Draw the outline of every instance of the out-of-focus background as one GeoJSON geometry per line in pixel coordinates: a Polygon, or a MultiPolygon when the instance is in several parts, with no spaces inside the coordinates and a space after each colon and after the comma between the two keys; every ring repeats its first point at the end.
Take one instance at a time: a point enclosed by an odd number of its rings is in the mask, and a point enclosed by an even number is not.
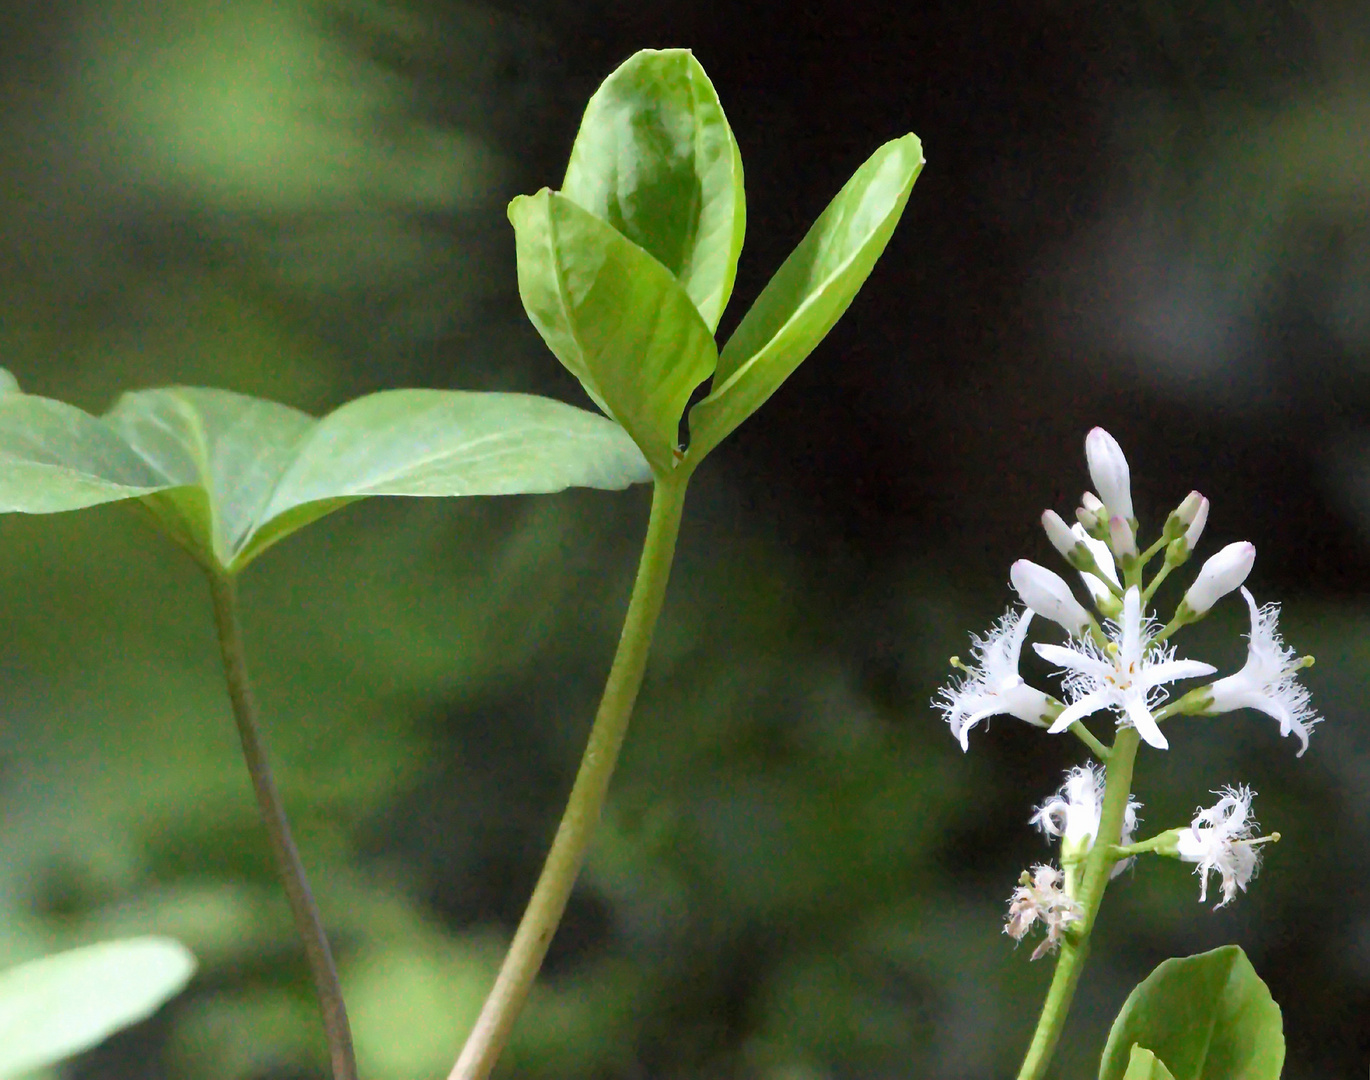
{"type": "MultiPolygon", "coordinates": [[[[1370,14],[1361,2],[930,3],[467,3],[430,0],[4,0],[0,14],[0,360],[28,389],[102,412],[122,390],[171,383],[222,385],[321,413],[360,393],[400,385],[534,391],[588,404],[521,314],[505,202],[559,180],[582,107],[599,81],[637,47],[692,46],[721,93],[747,165],[749,237],[723,337],[848,174],[881,142],[913,129],[929,161],[886,256],[826,344],[696,477],[671,594],[611,807],[505,1071],[526,1078],[988,1078],[1012,1074],[1051,972],[1000,932],[1018,872],[1049,854],[1026,820],[1082,751],[1008,718],[974,732],[965,756],[928,704],[955,654],[1007,607],[1010,561],[1053,558],[1036,524],[1045,506],[1069,515],[1085,485],[1083,434],[1103,423],[1130,453],[1139,515],[1151,529],[1193,487],[1213,499],[1204,555],[1237,538],[1256,543],[1255,596],[1283,602],[1286,639],[1319,660],[1307,677],[1326,719],[1304,757],[1260,714],[1175,723],[1170,753],[1144,753],[1136,787],[1149,829],[1178,825],[1221,784],[1251,783],[1261,821],[1284,835],[1247,895],[1214,914],[1186,865],[1152,860],[1115,884],[1055,1077],[1091,1077],[1107,1024],[1132,985],[1162,959],[1235,941],[1248,952],[1284,1010],[1290,1080],[1363,1075],[1370,1056],[1370,601],[1370,14]]],[[[444,1076],[530,889],[575,765],[615,640],[645,519],[646,491],[478,501],[370,501],[323,521],[266,556],[244,579],[248,640],[285,794],[337,946],[366,1080],[444,1076]]],[[[217,667],[204,582],[182,554],[116,507],[0,525],[0,964],[94,938],[151,930],[181,936],[204,963],[187,995],[69,1069],[81,1079],[272,1080],[325,1075],[310,990],[253,809],[217,667]]],[[[1245,611],[1234,599],[1182,642],[1230,670],[1242,661],[1245,611]]]]}

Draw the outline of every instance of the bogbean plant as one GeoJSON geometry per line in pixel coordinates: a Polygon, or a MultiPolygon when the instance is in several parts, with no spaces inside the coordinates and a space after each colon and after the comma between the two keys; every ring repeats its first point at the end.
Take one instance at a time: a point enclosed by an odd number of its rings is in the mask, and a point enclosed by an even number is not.
{"type": "MultiPolygon", "coordinates": [[[[1166,623],[1156,617],[1154,600],[1161,583],[1190,559],[1208,520],[1209,500],[1192,491],[1168,517],[1155,541],[1141,551],[1128,462],[1115,438],[1096,427],[1084,441],[1089,473],[1097,492],[1086,492],[1070,526],[1052,509],[1041,520],[1049,542],[1079,576],[1095,611],[1083,606],[1064,577],[1025,558],[1013,564],[1009,578],[1023,606],[1011,608],[984,637],[972,635],[972,664],[951,658],[958,672],[934,701],[965,751],[973,728],[996,715],[1010,715],[1053,734],[1072,732],[1096,760],[1069,770],[1061,787],[1029,819],[1060,846],[1059,865],[1045,862],[1023,872],[1011,897],[1004,932],[1019,942],[1040,929],[1032,961],[1057,952],[1055,972],[1018,1080],[1036,1080],[1046,1072],[1079,982],[1103,898],[1111,882],[1145,854],[1195,863],[1201,902],[1209,899],[1210,879],[1217,875],[1218,909],[1231,903],[1258,872],[1263,844],[1279,840],[1278,832],[1263,837],[1252,815],[1253,791],[1239,782],[1214,791],[1217,801],[1196,811],[1191,821],[1137,841],[1141,805],[1132,795],[1140,745],[1162,753],[1170,748],[1162,725],[1179,716],[1207,717],[1240,709],[1259,710],[1279,722],[1280,735],[1297,737],[1301,757],[1318,720],[1297,674],[1314,661],[1283,645],[1276,604],[1260,605],[1243,585],[1254,563],[1255,547],[1247,541],[1230,544],[1206,560],[1166,623]],[[1247,660],[1240,670],[1171,698],[1169,684],[1211,677],[1218,670],[1207,662],[1179,658],[1173,637],[1239,588],[1248,610],[1247,660]],[[1036,615],[1066,634],[1064,643],[1034,643],[1033,650],[1061,673],[1061,697],[1037,689],[1020,676],[1021,651],[1036,615]],[[1112,743],[1105,745],[1085,724],[1096,717],[1112,727],[1112,743]],[[1159,556],[1161,563],[1148,582],[1145,568],[1159,556]]],[[[1102,1059],[1099,1080],[1276,1080],[1283,1066],[1284,1044],[1280,1011],[1240,948],[1229,946],[1197,956],[1165,962],[1131,993],[1112,1028],[1102,1059]]]]}
{"type": "MultiPolygon", "coordinates": [[[[348,1017],[331,950],[276,788],[249,677],[236,593],[237,577],[268,548],[345,504],[376,495],[452,496],[555,492],[575,485],[618,490],[649,479],[655,486],[643,550],[620,639],[576,780],[537,885],[486,1002],[451,1077],[485,1078],[495,1065],[560,920],[601,811],[641,680],[665,591],[689,480],[706,455],[768,399],[825,336],[863,285],[901,216],[923,162],[919,140],[910,134],[881,146],[852,176],[785,261],[719,352],[713,336],[731,293],[745,230],[743,171],[738,147],[709,78],[688,50],[638,52],[611,75],[589,101],[560,190],[515,199],[508,209],[516,240],[519,291],[528,315],[550,349],[576,377],[603,415],[524,394],[392,389],[360,398],[319,420],[287,406],[217,389],[165,388],[127,393],[103,416],[21,391],[13,376],[0,371],[0,511],[46,514],[123,501],[186,550],[206,573],[228,691],[248,771],[315,987],[335,1080],[357,1080],[348,1017]],[[700,385],[711,379],[707,393],[684,413],[700,385]]],[[[49,958],[0,976],[0,1078],[56,1060],[145,1015],[189,978],[189,960],[173,944],[158,939],[106,944],[99,953],[49,958]],[[46,1002],[41,1026],[26,1004],[46,1002]]]]}
{"type": "MultiPolygon", "coordinates": [[[[21,391],[13,378],[0,373],[0,510],[45,514],[122,500],[184,548],[206,573],[230,699],[248,770],[318,996],[335,1080],[357,1080],[350,1030],[332,954],[274,783],[248,672],[236,596],[236,579],[266,549],[337,508],[374,495],[449,496],[552,492],[576,485],[616,490],[649,479],[655,487],[645,541],[620,640],[572,791],[531,899],[451,1079],[485,1078],[494,1067],[558,925],[600,814],[646,664],[691,477],[706,455],[758,408],[820,342],[857,293],[894,231],[924,160],[911,134],[878,148],[834,198],[719,351],[713,336],[730,296],[746,225],[741,155],[709,79],[687,50],[638,52],[610,76],[589,101],[561,187],[512,202],[520,296],[533,325],[604,415],[522,394],[392,390],[365,396],[318,420],[284,405],[214,389],[168,388],[126,393],[104,417],[21,391]],[[691,397],[710,378],[709,390],[684,415],[691,397]]],[[[1141,853],[1196,862],[1206,899],[1210,873],[1219,874],[1223,905],[1250,882],[1260,855],[1249,788],[1230,787],[1188,824],[1137,842],[1132,780],[1139,743],[1165,749],[1164,720],[1252,707],[1268,712],[1305,745],[1314,720],[1294,674],[1301,665],[1279,640],[1275,609],[1252,600],[1249,661],[1241,671],[1164,704],[1167,683],[1213,674],[1211,665],[1176,658],[1170,637],[1243,582],[1255,549],[1235,544],[1208,561],[1167,625],[1150,618],[1156,588],[1191,555],[1209,508],[1197,493],[1184,501],[1151,547],[1139,552],[1126,461],[1113,439],[1097,428],[1086,442],[1097,495],[1087,495],[1071,529],[1051,511],[1043,518],[1050,540],[1081,574],[1099,617],[1083,608],[1060,576],[1024,560],[1011,573],[1023,604],[973,644],[973,658],[937,700],[963,749],[974,726],[999,713],[1081,738],[1098,763],[1074,769],[1032,820],[1061,844],[1060,863],[1026,871],[1011,899],[1007,932],[1018,939],[1044,931],[1032,957],[1058,952],[1056,972],[1020,1077],[1043,1076],[1076,988],[1107,883],[1141,853]],[[1020,651],[1036,614],[1066,630],[1066,643],[1033,646],[1065,675],[1062,699],[1030,687],[1018,674],[1020,651]],[[1105,746],[1084,724],[1095,713],[1115,717],[1113,744],[1105,746]],[[1148,583],[1142,571],[1159,554],[1164,562],[1148,583]]],[[[1104,1050],[1102,1079],[1257,1080],[1279,1076],[1284,1051],[1278,1009],[1238,948],[1163,963],[1129,998],[1104,1050]]],[[[141,1017],[185,983],[192,963],[174,944],[152,938],[81,950],[0,974],[0,1078],[58,1059],[141,1017]]]]}

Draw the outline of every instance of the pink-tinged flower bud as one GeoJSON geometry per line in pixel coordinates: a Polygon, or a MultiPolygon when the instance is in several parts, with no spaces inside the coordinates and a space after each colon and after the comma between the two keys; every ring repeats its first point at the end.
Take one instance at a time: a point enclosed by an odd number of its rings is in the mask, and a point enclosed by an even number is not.
{"type": "Polygon", "coordinates": [[[1086,440],[1086,452],[1089,472],[1110,517],[1115,515],[1131,521],[1134,517],[1130,488],[1130,473],[1128,464],[1120,446],[1110,434],[1100,427],[1095,427],[1089,433],[1086,440]]]}
{"type": "MultiPolygon", "coordinates": [[[[1196,492],[1192,492],[1190,498],[1198,495],[1198,504],[1184,534],[1184,541],[1187,549],[1192,552],[1196,547],[1206,525],[1210,505],[1209,500],[1196,492]]],[[[1181,512],[1190,500],[1186,498],[1185,503],[1181,505],[1181,512]]]]}
{"type": "Polygon", "coordinates": [[[1065,580],[1050,570],[1028,560],[1018,560],[1011,566],[1011,582],[1023,602],[1035,612],[1063,626],[1074,636],[1080,636],[1090,622],[1090,615],[1074,596],[1065,580]]]}
{"type": "Polygon", "coordinates": [[[1076,548],[1079,542],[1063,519],[1054,510],[1047,510],[1042,514],[1041,521],[1048,539],[1054,548],[1064,557],[1068,560],[1072,560],[1076,548]]]}
{"type": "Polygon", "coordinates": [[[1091,492],[1085,492],[1081,500],[1081,505],[1076,511],[1076,519],[1086,530],[1092,534],[1099,528],[1101,521],[1106,520],[1107,512],[1101,500],[1091,492]]]}
{"type": "Polygon", "coordinates": [[[1182,602],[1196,616],[1205,614],[1216,601],[1242,585],[1253,567],[1256,552],[1254,545],[1248,542],[1237,542],[1228,545],[1206,561],[1182,602]]]}
{"type": "Polygon", "coordinates": [[[1109,545],[1115,555],[1121,560],[1136,556],[1138,551],[1131,525],[1120,516],[1116,514],[1109,519],[1109,545]]]}

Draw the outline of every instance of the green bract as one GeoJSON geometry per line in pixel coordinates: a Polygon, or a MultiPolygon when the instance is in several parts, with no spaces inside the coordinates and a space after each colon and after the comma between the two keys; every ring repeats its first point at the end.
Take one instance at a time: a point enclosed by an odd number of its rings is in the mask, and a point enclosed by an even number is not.
{"type": "Polygon", "coordinates": [[[94,945],[35,960],[0,973],[0,1080],[5,1080],[55,1063],[96,1045],[115,1032],[143,1020],[186,985],[196,965],[186,948],[171,939],[147,937],[94,945]]]}
{"type": "Polygon", "coordinates": [[[620,489],[651,475],[638,450],[617,426],[593,414],[553,400],[519,394],[421,390],[388,390],[352,401],[322,419],[276,403],[215,389],[171,388],[125,394],[103,419],[54,400],[15,392],[8,372],[0,391],[0,512],[51,513],[137,497],[165,530],[210,569],[236,573],[270,545],[350,501],[376,495],[443,496],[553,492],[573,485],[620,489]]]}
{"type": "Polygon", "coordinates": [[[1285,1056],[1281,1012],[1240,947],[1226,946],[1202,954],[1162,962],[1129,996],[1112,1027],[1101,1063],[1100,1080],[1134,1080],[1135,1045],[1145,1047],[1164,1063],[1168,1072],[1137,1073],[1138,1077],[1173,1076],[1174,1080],[1278,1080],[1285,1056]]]}
{"type": "Polygon", "coordinates": [[[560,194],[547,190],[514,199],[508,212],[516,233],[520,293],[530,318],[556,357],[579,378],[589,395],[633,437],[659,477],[683,464],[690,469],[766,400],[826,335],[858,292],[894,231],[923,162],[920,142],[911,134],[883,145],[848,181],[759,297],[719,356],[712,337],[731,290],[746,225],[741,158],[711,83],[688,50],[644,51],[635,54],[606,80],[587,107],[560,194]],[[712,375],[711,393],[690,410],[690,447],[683,454],[677,446],[684,409],[694,389],[712,375]]]}

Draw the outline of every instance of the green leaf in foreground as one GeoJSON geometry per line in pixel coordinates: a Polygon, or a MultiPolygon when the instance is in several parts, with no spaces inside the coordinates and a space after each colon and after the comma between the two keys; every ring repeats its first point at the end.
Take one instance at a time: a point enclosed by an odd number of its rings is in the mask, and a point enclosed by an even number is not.
{"type": "Polygon", "coordinates": [[[58,402],[0,388],[0,511],[47,513],[136,498],[171,537],[211,569],[237,572],[270,545],[346,503],[374,495],[449,496],[555,492],[574,485],[618,489],[650,478],[650,468],[629,436],[613,421],[559,402],[530,395],[427,390],[390,390],[352,401],[321,420],[284,405],[216,389],[168,388],[126,394],[103,419],[58,402]]]}
{"type": "Polygon", "coordinates": [[[893,233],[924,162],[920,141],[912,133],[882,146],[857,171],[835,197],[763,291],[727,343],[719,359],[711,393],[691,409],[689,457],[699,460],[762,405],[822,340],[855,297],[893,233]]]}
{"type": "Polygon", "coordinates": [[[714,369],[718,359],[712,335],[692,301],[666,267],[606,223],[563,196],[544,188],[535,196],[519,196],[509,205],[509,218],[515,229],[520,294],[528,315],[553,353],[582,383],[589,395],[631,435],[659,476],[674,469],[679,423],[691,393],[714,369]]]}
{"type": "Polygon", "coordinates": [[[561,194],[605,222],[657,259],[676,277],[713,333],[731,294],[745,230],[745,201],[741,155],[716,93],[701,65],[687,49],[640,50],[613,72],[590,99],[572,150],[561,194]]]}
{"type": "Polygon", "coordinates": [[[1174,1080],[1173,1075],[1161,1061],[1149,1050],[1133,1044],[1129,1061],[1123,1080],[1174,1080]]]}
{"type": "Polygon", "coordinates": [[[185,986],[195,968],[194,958],[180,943],[165,938],[147,937],[98,944],[42,958],[0,973],[0,1080],[4,1080],[49,1065],[93,1047],[117,1031],[144,1019],[185,986]]]}
{"type": "Polygon", "coordinates": [[[1199,955],[1165,961],[1134,989],[1114,1022],[1101,1062],[1100,1080],[1123,1080],[1131,1077],[1132,1046],[1145,1046],[1164,1062],[1174,1080],[1279,1080],[1285,1054],[1280,1009],[1242,951],[1238,946],[1227,946],[1199,955]]]}

